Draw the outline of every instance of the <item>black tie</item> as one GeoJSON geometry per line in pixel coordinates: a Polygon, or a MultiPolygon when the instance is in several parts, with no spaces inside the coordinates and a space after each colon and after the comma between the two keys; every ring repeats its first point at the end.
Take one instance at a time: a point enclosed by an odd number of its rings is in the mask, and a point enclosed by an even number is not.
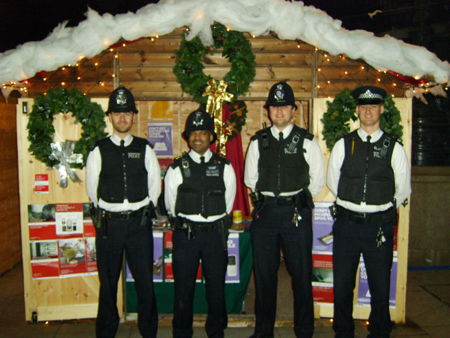
{"type": "Polygon", "coordinates": [[[124,148],[124,144],[125,142],[126,141],[122,140],[120,142],[120,147],[123,148],[124,148]]]}
{"type": "Polygon", "coordinates": [[[282,142],[283,140],[283,133],[281,132],[279,132],[279,141],[282,142]]]}
{"type": "Polygon", "coordinates": [[[366,138],[366,141],[369,145],[370,143],[371,137],[369,134],[366,138]]]}
{"type": "Polygon", "coordinates": [[[205,158],[206,157],[202,156],[200,158],[200,163],[203,164],[205,163],[205,158]]]}

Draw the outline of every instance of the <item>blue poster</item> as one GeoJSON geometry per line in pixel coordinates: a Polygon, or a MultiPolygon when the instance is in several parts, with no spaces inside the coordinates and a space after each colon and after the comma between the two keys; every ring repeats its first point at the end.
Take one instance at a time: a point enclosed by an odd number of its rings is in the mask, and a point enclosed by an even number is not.
{"type": "Polygon", "coordinates": [[[150,122],[148,125],[148,135],[147,139],[153,146],[155,152],[158,157],[169,157],[173,156],[173,147],[172,140],[173,130],[173,126],[172,122],[150,122]]]}
{"type": "MultiPolygon", "coordinates": [[[[366,270],[363,259],[361,256],[360,263],[360,271],[358,287],[358,305],[365,305],[370,306],[370,294],[367,276],[366,270]]],[[[395,307],[396,303],[396,289],[397,273],[398,263],[397,254],[398,253],[394,252],[393,262],[391,271],[390,282],[390,297],[389,302],[391,307],[395,307]]]]}
{"type": "Polygon", "coordinates": [[[334,221],[331,215],[329,208],[333,203],[331,202],[315,202],[315,207],[313,210],[313,253],[321,253],[332,252],[332,242],[333,244],[332,228],[334,221]]]}
{"type": "Polygon", "coordinates": [[[228,262],[226,276],[226,283],[240,283],[240,268],[239,261],[240,263],[239,250],[239,233],[230,231],[228,239],[228,262]]]}

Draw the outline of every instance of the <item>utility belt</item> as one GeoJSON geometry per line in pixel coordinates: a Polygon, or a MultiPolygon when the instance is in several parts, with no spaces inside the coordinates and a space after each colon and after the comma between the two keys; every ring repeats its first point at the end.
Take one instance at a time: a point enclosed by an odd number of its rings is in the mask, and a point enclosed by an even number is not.
{"type": "Polygon", "coordinates": [[[346,219],[356,223],[384,223],[395,222],[395,209],[392,207],[386,210],[378,212],[369,213],[365,213],[355,212],[344,208],[340,206],[337,206],[337,217],[346,219]]]}
{"type": "Polygon", "coordinates": [[[112,212],[102,209],[96,208],[92,203],[90,207],[90,212],[93,223],[95,227],[99,230],[101,229],[104,238],[108,237],[109,227],[109,220],[129,220],[139,218],[141,226],[151,226],[152,219],[155,218],[155,208],[152,202],[149,204],[137,210],[131,211],[116,212],[112,212]]]}
{"type": "Polygon", "coordinates": [[[193,239],[198,237],[199,233],[210,232],[217,232],[221,234],[222,238],[222,243],[226,251],[227,247],[228,231],[231,225],[231,218],[228,214],[222,218],[218,220],[211,222],[195,222],[182,217],[178,217],[174,218],[173,222],[173,226],[174,230],[181,230],[185,232],[189,240],[193,239]]]}
{"type": "Polygon", "coordinates": [[[136,217],[140,217],[144,211],[145,207],[144,207],[137,210],[131,211],[116,212],[112,212],[105,210],[101,210],[102,214],[103,212],[103,217],[109,219],[113,219],[128,220],[136,217]]]}
{"type": "Polygon", "coordinates": [[[258,199],[258,204],[262,205],[269,204],[275,204],[279,206],[294,206],[300,209],[304,208],[308,208],[312,209],[310,193],[307,189],[303,189],[298,193],[294,195],[288,196],[270,196],[259,194],[258,199]]]}

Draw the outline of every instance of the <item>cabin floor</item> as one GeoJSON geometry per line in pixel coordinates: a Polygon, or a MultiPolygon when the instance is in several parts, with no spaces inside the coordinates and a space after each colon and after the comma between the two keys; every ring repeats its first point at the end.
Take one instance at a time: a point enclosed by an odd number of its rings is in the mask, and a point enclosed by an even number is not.
{"type": "MultiPolygon", "coordinates": [[[[414,270],[408,272],[406,304],[406,324],[395,324],[391,337],[431,337],[436,338],[449,337],[450,327],[450,268],[440,270],[414,270]]],[[[23,283],[22,265],[18,264],[12,269],[0,276],[0,308],[3,309],[0,318],[0,337],[31,337],[35,338],[44,337],[55,337],[59,338],[80,337],[86,338],[95,336],[95,319],[30,323],[25,321],[24,310],[23,283]]],[[[253,282],[251,280],[245,305],[246,314],[229,316],[229,326],[225,332],[225,337],[234,338],[249,337],[253,332],[254,319],[253,312],[253,303],[254,295],[253,282]],[[245,323],[246,327],[241,327],[245,323]]],[[[283,263],[280,268],[278,294],[278,323],[289,323],[292,316],[292,301],[289,278],[283,263]]],[[[116,338],[122,338],[141,337],[134,320],[121,322],[116,338]]],[[[328,319],[316,319],[314,337],[323,338],[333,337],[332,322],[328,319]]],[[[171,326],[171,316],[161,315],[159,324],[158,337],[163,338],[172,337],[171,326]]],[[[195,316],[194,338],[202,338],[207,336],[203,328],[204,324],[204,316],[195,316]]],[[[295,337],[292,327],[283,326],[275,328],[275,337],[286,338],[295,337]]],[[[364,321],[356,320],[355,338],[360,338],[368,336],[364,321]]]]}

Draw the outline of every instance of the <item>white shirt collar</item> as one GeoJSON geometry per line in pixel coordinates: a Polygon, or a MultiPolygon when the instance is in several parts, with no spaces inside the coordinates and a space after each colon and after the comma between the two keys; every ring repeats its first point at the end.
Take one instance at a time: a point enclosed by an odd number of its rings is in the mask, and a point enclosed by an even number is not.
{"type": "MultiPolygon", "coordinates": [[[[111,140],[115,145],[120,146],[120,142],[122,139],[117,135],[116,134],[112,134],[110,137],[111,140]]],[[[133,139],[133,136],[130,134],[129,134],[124,138],[125,144],[124,142],[125,147],[129,146],[131,143],[133,139]]]]}
{"type": "Polygon", "coordinates": [[[280,131],[283,135],[284,140],[285,139],[288,137],[294,126],[294,124],[289,124],[283,131],[279,130],[276,126],[273,125],[270,129],[271,132],[273,136],[277,139],[279,138],[279,135],[280,131]]]}
{"type": "Polygon", "coordinates": [[[198,153],[191,149],[188,154],[194,162],[199,163],[201,162],[200,157],[203,156],[205,157],[205,163],[209,161],[213,155],[210,149],[209,149],[202,155],[198,154],[198,153]]]}
{"type": "MultiPolygon", "coordinates": [[[[379,129],[371,134],[370,133],[371,138],[370,143],[374,143],[378,141],[381,137],[383,135],[383,131],[380,129],[379,129]]],[[[357,131],[358,134],[362,141],[363,140],[365,143],[367,139],[367,137],[369,134],[361,128],[360,127],[357,131]]]]}

